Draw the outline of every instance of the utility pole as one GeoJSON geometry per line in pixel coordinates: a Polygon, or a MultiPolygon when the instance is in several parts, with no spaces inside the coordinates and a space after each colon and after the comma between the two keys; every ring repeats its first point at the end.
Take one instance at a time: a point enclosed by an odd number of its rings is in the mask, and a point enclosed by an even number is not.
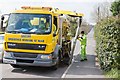
{"type": "Polygon", "coordinates": [[[100,20],[100,6],[98,6],[98,23],[100,20]]]}

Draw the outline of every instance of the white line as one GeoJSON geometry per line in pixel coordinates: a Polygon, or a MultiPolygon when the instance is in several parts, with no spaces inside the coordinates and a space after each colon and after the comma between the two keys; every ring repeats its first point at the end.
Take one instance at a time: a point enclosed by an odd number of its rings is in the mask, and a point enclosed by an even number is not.
{"type": "Polygon", "coordinates": [[[61,77],[61,78],[65,78],[66,75],[71,66],[72,66],[73,62],[72,60],[72,62],[66,70],[61,77]]]}
{"type": "MultiPolygon", "coordinates": [[[[72,65],[75,59],[74,58],[76,57],[73,57],[72,63],[70,64],[66,70],[61,77],[61,78],[65,78],[66,75],[68,71],[72,65]]],[[[76,56],[78,55],[73,55],[76,56]]]]}

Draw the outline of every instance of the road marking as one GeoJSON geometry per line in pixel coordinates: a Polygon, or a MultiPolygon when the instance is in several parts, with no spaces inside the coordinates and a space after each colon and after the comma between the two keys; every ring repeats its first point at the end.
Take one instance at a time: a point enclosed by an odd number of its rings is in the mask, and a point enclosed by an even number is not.
{"type": "Polygon", "coordinates": [[[61,78],[65,78],[66,75],[68,71],[74,62],[75,58],[78,54],[76,56],[75,54],[72,60],[72,62],[68,67],[61,77],[61,78]]]}
{"type": "Polygon", "coordinates": [[[72,62],[66,70],[61,77],[61,78],[65,78],[66,75],[71,66],[72,66],[73,62],[72,60],[72,62]]]}
{"type": "MultiPolygon", "coordinates": [[[[101,80],[106,77],[103,75],[72,75],[70,74],[66,77],[72,78],[87,78],[87,80],[88,80],[90,79],[88,78],[93,78],[89,80],[92,80],[93,79],[94,80],[96,78],[100,78],[97,80],[101,80]]],[[[79,80],[80,80],[81,79],[79,79],[79,80]]],[[[85,79],[83,79],[83,80],[84,80],[85,79]]],[[[106,79],[105,78],[105,80],[106,80],[106,79]]]]}

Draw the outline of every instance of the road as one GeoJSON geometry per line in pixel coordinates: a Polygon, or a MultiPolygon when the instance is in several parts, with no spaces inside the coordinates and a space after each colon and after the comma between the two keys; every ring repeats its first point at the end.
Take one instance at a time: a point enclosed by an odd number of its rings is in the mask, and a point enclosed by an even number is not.
{"type": "Polygon", "coordinates": [[[102,72],[95,64],[95,42],[93,38],[94,31],[92,29],[91,32],[86,36],[88,36],[87,39],[88,37],[87,46],[87,55],[88,61],[82,62],[80,62],[80,54],[79,56],[80,48],[79,41],[77,41],[76,50],[75,48],[74,57],[73,63],[69,66],[64,65],[60,65],[59,69],[55,70],[55,71],[49,68],[35,67],[30,67],[27,69],[16,69],[12,68],[9,64],[0,64],[2,67],[2,78],[104,78],[104,76],[102,72]]]}

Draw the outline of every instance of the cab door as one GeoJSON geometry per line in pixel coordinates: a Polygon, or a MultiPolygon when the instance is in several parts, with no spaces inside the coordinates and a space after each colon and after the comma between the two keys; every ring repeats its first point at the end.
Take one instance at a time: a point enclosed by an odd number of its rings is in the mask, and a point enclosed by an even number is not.
{"type": "Polygon", "coordinates": [[[55,50],[56,45],[58,41],[58,18],[59,17],[55,16],[53,18],[53,37],[52,42],[55,50]]]}

